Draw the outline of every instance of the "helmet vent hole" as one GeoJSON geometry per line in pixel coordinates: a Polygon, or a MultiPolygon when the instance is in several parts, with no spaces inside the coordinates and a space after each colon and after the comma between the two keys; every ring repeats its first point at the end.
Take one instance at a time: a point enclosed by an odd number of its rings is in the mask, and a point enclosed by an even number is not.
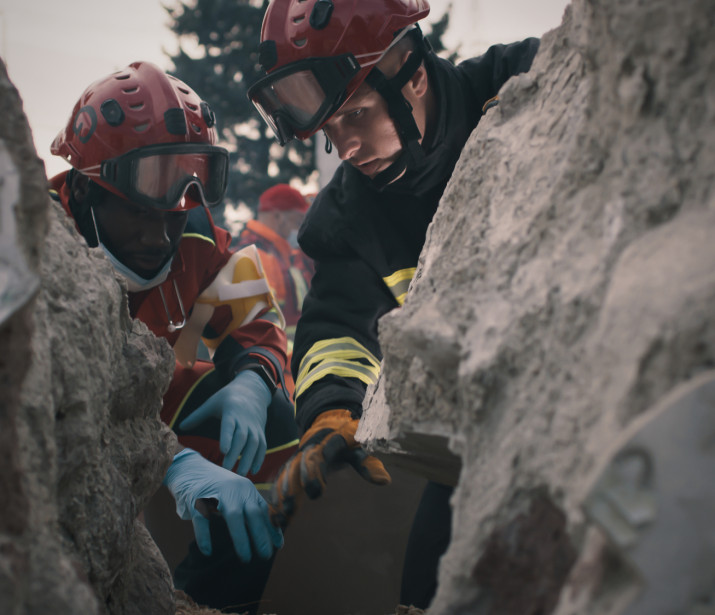
{"type": "Polygon", "coordinates": [[[141,124],[134,126],[134,131],[138,133],[142,133],[149,129],[149,122],[146,122],[141,124]]]}
{"type": "Polygon", "coordinates": [[[305,15],[301,15],[301,16],[296,17],[292,20],[295,25],[299,24],[305,20],[305,15]]]}
{"type": "Polygon", "coordinates": [[[198,134],[201,134],[201,127],[193,123],[190,123],[191,128],[198,134]]]}
{"type": "Polygon", "coordinates": [[[190,110],[194,111],[198,110],[198,106],[194,104],[190,103],[187,102],[186,105],[190,110]]]}
{"type": "Polygon", "coordinates": [[[122,75],[117,75],[116,78],[118,80],[126,80],[130,78],[130,75],[128,74],[120,74],[122,75]]]}
{"type": "Polygon", "coordinates": [[[178,89],[183,93],[187,95],[190,94],[189,90],[185,88],[179,86],[178,89]]]}
{"type": "Polygon", "coordinates": [[[139,89],[139,88],[135,86],[136,87],[127,88],[122,91],[126,94],[131,94],[136,93],[139,89]]]}
{"type": "Polygon", "coordinates": [[[131,104],[130,103],[129,108],[133,110],[138,110],[142,109],[145,105],[145,103],[143,102],[139,102],[139,103],[131,104]]]}
{"type": "Polygon", "coordinates": [[[298,39],[293,41],[294,45],[298,47],[302,47],[306,45],[307,41],[306,37],[302,39],[298,39]]]}

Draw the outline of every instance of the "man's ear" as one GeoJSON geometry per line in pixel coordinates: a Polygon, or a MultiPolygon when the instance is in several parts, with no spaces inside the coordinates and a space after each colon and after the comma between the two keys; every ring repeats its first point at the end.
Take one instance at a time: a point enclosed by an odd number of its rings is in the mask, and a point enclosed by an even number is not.
{"type": "Polygon", "coordinates": [[[420,98],[424,96],[428,89],[428,77],[426,68],[423,61],[408,83],[416,97],[420,98]]]}
{"type": "Polygon", "coordinates": [[[72,177],[70,188],[73,197],[77,203],[83,203],[89,192],[89,178],[85,175],[76,171],[72,177]]]}

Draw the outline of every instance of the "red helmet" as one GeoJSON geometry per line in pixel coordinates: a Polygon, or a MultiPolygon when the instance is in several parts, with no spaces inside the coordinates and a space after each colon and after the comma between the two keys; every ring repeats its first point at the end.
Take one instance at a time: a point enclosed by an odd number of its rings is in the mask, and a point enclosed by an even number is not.
{"type": "Polygon", "coordinates": [[[262,193],[259,199],[258,212],[291,211],[297,211],[304,213],[309,209],[309,202],[299,191],[287,184],[276,184],[262,193]]]}
{"type": "Polygon", "coordinates": [[[63,157],[76,169],[104,188],[124,198],[164,210],[184,210],[203,203],[209,207],[223,200],[228,174],[228,151],[216,146],[215,117],[209,106],[187,85],[149,62],[136,62],[123,69],[91,84],[77,102],[67,125],[57,136],[51,146],[52,154],[63,157]]]}
{"type": "Polygon", "coordinates": [[[249,88],[249,97],[283,144],[294,137],[304,139],[317,132],[356,90],[381,58],[406,28],[428,15],[430,9],[427,0],[308,0],[272,0],[265,14],[261,35],[260,62],[268,74],[249,88]]]}

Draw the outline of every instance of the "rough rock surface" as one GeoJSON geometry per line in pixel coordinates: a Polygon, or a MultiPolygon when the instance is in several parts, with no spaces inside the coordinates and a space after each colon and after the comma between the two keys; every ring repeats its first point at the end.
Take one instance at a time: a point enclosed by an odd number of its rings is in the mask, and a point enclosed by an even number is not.
{"type": "Polygon", "coordinates": [[[9,238],[16,247],[15,256],[0,259],[0,301],[7,306],[11,263],[24,256],[26,280],[39,279],[39,287],[29,301],[14,303],[0,324],[0,501],[0,611],[5,615],[33,614],[90,615],[170,614],[175,612],[173,583],[165,563],[137,516],[159,484],[171,460],[172,434],[158,419],[161,398],[175,365],[170,347],[129,316],[125,293],[106,258],[86,246],[58,206],[49,199],[41,161],[37,158],[21,103],[3,68],[0,74],[0,93],[5,119],[0,127],[0,217],[4,248],[9,238]]]}
{"type": "MultiPolygon", "coordinates": [[[[663,0],[573,0],[560,27],[545,35],[532,70],[504,85],[499,106],[489,111],[467,144],[435,218],[406,305],[380,321],[384,368],[358,434],[373,450],[408,458],[421,454],[422,444],[413,437],[445,436],[462,465],[455,494],[452,543],[441,563],[438,592],[429,614],[487,614],[608,613],[615,603],[619,582],[593,592],[590,599],[571,611],[564,590],[574,563],[600,551],[582,516],[583,485],[600,454],[625,427],[676,385],[715,365],[715,38],[715,3],[709,0],[674,3],[663,0]]],[[[440,471],[449,479],[449,459],[440,471]]]]}

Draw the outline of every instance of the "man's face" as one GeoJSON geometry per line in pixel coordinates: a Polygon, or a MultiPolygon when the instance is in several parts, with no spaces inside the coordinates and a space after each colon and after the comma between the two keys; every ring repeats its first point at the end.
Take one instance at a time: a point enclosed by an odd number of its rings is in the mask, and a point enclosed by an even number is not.
{"type": "Polygon", "coordinates": [[[382,96],[368,85],[363,83],[348,101],[324,126],[326,134],[335,147],[341,160],[347,161],[362,173],[372,179],[380,172],[389,167],[399,156],[402,146],[393,121],[388,113],[386,102],[382,96]]]}
{"type": "Polygon", "coordinates": [[[155,276],[177,249],[187,221],[187,212],[168,212],[139,205],[105,191],[102,202],[93,207],[96,222],[102,243],[125,265],[142,277],[149,279],[155,276]]]}
{"type": "Polygon", "coordinates": [[[296,210],[284,211],[283,224],[281,232],[284,238],[288,239],[292,233],[298,231],[302,223],[305,216],[303,212],[296,210]]]}

